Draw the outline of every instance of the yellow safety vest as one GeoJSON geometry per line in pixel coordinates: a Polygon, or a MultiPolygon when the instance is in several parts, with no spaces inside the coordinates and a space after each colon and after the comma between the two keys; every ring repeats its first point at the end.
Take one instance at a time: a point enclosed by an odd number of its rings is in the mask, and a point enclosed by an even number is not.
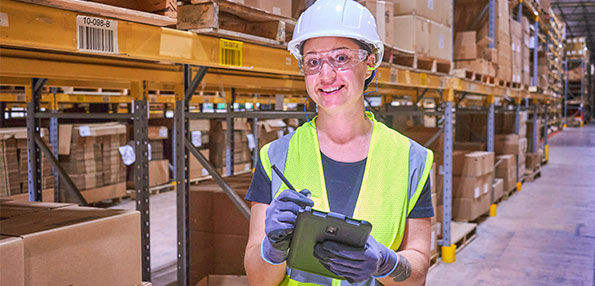
{"type": "MultiPolygon", "coordinates": [[[[433,153],[415,142],[375,120],[373,114],[367,113],[368,118],[373,122],[373,131],[362,183],[353,216],[355,218],[369,221],[373,226],[371,234],[377,241],[394,250],[399,248],[404,234],[406,218],[415,205],[427,180],[433,160],[433,153]]],[[[313,119],[312,124],[306,123],[293,132],[264,146],[260,151],[261,161],[266,173],[272,182],[272,195],[276,197],[282,190],[289,189],[277,176],[271,174],[271,166],[276,165],[297,190],[306,189],[311,191],[315,209],[330,212],[317,134],[313,119]]],[[[280,285],[352,285],[346,282],[288,268],[288,274],[280,285]]]]}

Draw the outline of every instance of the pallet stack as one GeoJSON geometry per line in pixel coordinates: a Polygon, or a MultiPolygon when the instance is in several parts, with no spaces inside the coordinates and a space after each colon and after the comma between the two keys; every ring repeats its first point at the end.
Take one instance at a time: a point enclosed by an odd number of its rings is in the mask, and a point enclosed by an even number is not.
{"type": "Polygon", "coordinates": [[[472,221],[487,213],[492,202],[500,198],[503,194],[493,194],[492,198],[494,174],[494,152],[489,152],[477,151],[473,152],[459,151],[453,152],[453,174],[452,195],[453,199],[452,212],[453,220],[458,221],[472,221]]]}
{"type": "MultiPolygon", "coordinates": [[[[0,197],[16,196],[28,193],[28,164],[27,141],[27,132],[26,128],[0,128],[0,182],[0,197]]],[[[41,163],[42,185],[42,189],[49,189],[54,187],[54,177],[51,170],[51,166],[47,158],[41,154],[41,163]]],[[[40,135],[45,144],[49,147],[49,138],[47,129],[41,128],[40,135]]]]}
{"type": "MultiPolygon", "coordinates": [[[[107,199],[119,198],[126,195],[126,169],[118,148],[126,144],[126,126],[118,123],[103,123],[101,124],[93,124],[61,125],[59,137],[60,151],[60,163],[82,194],[90,203],[107,199]]],[[[69,201],[69,192],[63,191],[66,196],[65,201],[69,201]]]]}
{"type": "Polygon", "coordinates": [[[523,16],[521,21],[522,31],[522,43],[521,47],[522,67],[522,75],[521,81],[523,85],[530,86],[531,84],[531,70],[532,72],[531,64],[532,60],[530,52],[531,41],[533,40],[531,36],[531,30],[529,21],[527,17],[523,16]]]}

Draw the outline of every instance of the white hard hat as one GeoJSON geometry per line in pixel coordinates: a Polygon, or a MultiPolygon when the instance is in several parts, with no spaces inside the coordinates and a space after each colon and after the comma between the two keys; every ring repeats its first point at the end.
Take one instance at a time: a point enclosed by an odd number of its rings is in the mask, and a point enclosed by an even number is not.
{"type": "Polygon", "coordinates": [[[301,52],[301,47],[303,42],[309,39],[319,37],[339,37],[352,38],[370,46],[376,58],[376,62],[374,68],[380,67],[384,51],[384,46],[377,32],[375,18],[369,10],[360,4],[353,0],[318,0],[300,15],[294,30],[293,37],[288,45],[288,49],[299,61],[302,57],[301,52]]]}

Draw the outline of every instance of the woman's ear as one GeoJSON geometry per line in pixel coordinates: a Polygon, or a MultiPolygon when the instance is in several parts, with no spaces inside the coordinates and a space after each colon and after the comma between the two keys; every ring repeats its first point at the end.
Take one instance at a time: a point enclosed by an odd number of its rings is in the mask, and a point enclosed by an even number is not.
{"type": "Polygon", "coordinates": [[[366,74],[366,78],[370,77],[375,69],[374,67],[375,65],[376,60],[375,59],[375,55],[371,55],[367,58],[366,62],[367,68],[366,74]]]}

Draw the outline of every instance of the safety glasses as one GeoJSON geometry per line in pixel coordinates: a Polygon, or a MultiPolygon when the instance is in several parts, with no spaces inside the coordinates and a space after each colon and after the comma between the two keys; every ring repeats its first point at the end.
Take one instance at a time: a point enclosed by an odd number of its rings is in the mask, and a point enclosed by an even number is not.
{"type": "Polygon", "coordinates": [[[311,75],[319,73],[324,63],[326,63],[332,68],[337,71],[349,70],[366,59],[370,53],[362,49],[355,49],[341,48],[325,52],[315,53],[309,53],[303,56],[301,60],[298,63],[300,70],[306,75],[311,75]]]}

